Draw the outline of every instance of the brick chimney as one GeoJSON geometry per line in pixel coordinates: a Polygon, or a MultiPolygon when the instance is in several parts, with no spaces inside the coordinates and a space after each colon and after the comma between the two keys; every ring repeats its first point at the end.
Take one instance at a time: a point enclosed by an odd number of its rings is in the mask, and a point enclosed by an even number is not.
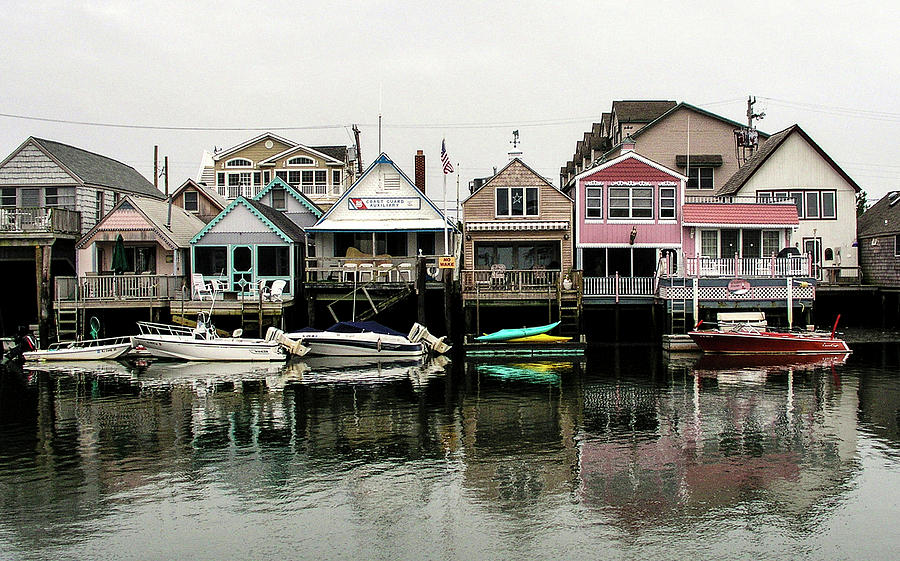
{"type": "Polygon", "coordinates": [[[414,157],[415,177],[415,186],[424,194],[426,189],[425,158],[423,150],[418,150],[414,157]]]}

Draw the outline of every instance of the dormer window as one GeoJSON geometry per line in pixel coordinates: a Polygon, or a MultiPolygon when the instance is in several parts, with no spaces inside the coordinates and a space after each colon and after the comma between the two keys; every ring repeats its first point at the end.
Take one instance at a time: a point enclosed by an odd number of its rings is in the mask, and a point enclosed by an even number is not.
{"type": "Polygon", "coordinates": [[[315,165],[316,162],[312,158],[304,156],[299,156],[290,159],[287,161],[287,165],[298,166],[308,166],[315,165]]]}
{"type": "Polygon", "coordinates": [[[251,167],[252,167],[252,163],[250,160],[243,158],[236,158],[226,162],[225,165],[226,168],[251,167]]]}
{"type": "Polygon", "coordinates": [[[196,213],[199,212],[199,205],[198,192],[193,190],[185,190],[183,199],[184,211],[196,213]]]}

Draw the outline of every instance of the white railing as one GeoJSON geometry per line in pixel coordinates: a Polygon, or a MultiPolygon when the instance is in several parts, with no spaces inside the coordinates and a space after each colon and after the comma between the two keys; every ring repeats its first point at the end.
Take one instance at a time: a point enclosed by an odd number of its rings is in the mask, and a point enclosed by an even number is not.
{"type": "Polygon", "coordinates": [[[809,255],[788,257],[748,258],[725,258],[685,257],[685,274],[689,277],[783,277],[812,276],[809,255]]]}
{"type": "Polygon", "coordinates": [[[181,293],[181,288],[184,282],[184,277],[179,275],[100,275],[76,277],[55,277],[55,297],[57,301],[167,300],[176,299],[181,293]]]}
{"type": "Polygon", "coordinates": [[[590,296],[613,297],[617,299],[622,298],[649,297],[654,295],[655,289],[654,285],[655,277],[632,277],[615,275],[606,277],[591,277],[585,276],[583,280],[583,296],[590,296]]]}
{"type": "MultiPolygon", "coordinates": [[[[361,282],[415,282],[417,257],[413,256],[406,257],[377,256],[373,257],[314,257],[306,259],[306,282],[351,282],[355,280],[361,282]]],[[[424,256],[425,260],[427,276],[436,281],[439,277],[438,256],[424,256]]]]}
{"type": "Polygon", "coordinates": [[[535,269],[514,270],[506,269],[471,269],[461,271],[462,279],[462,290],[467,291],[473,291],[486,292],[490,291],[501,292],[547,292],[550,288],[556,289],[560,279],[561,270],[535,269]]]}

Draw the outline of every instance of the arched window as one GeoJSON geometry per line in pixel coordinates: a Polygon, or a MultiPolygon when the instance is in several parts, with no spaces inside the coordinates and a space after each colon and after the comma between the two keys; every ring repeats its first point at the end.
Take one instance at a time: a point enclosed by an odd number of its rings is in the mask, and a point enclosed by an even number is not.
{"type": "Polygon", "coordinates": [[[824,253],[824,259],[827,260],[833,260],[834,258],[834,252],[832,248],[825,248],[824,253]]]}
{"type": "Polygon", "coordinates": [[[245,167],[252,167],[252,163],[250,160],[242,158],[236,158],[226,162],[225,165],[226,168],[245,167]]]}
{"type": "Polygon", "coordinates": [[[315,161],[312,158],[304,156],[300,156],[289,159],[287,162],[287,165],[305,165],[303,166],[311,165],[315,165],[315,161]]]}

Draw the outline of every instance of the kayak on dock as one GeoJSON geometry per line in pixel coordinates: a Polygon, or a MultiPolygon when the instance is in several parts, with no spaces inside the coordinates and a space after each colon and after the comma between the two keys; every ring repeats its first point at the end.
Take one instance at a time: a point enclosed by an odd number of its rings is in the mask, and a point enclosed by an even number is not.
{"type": "Polygon", "coordinates": [[[544,334],[548,332],[559,325],[559,321],[543,326],[503,329],[489,334],[483,335],[475,338],[476,341],[485,342],[498,342],[544,334]]]}
{"type": "Polygon", "coordinates": [[[542,343],[559,343],[571,341],[574,338],[570,336],[556,336],[545,333],[540,334],[510,339],[507,342],[519,342],[542,343]]]}

